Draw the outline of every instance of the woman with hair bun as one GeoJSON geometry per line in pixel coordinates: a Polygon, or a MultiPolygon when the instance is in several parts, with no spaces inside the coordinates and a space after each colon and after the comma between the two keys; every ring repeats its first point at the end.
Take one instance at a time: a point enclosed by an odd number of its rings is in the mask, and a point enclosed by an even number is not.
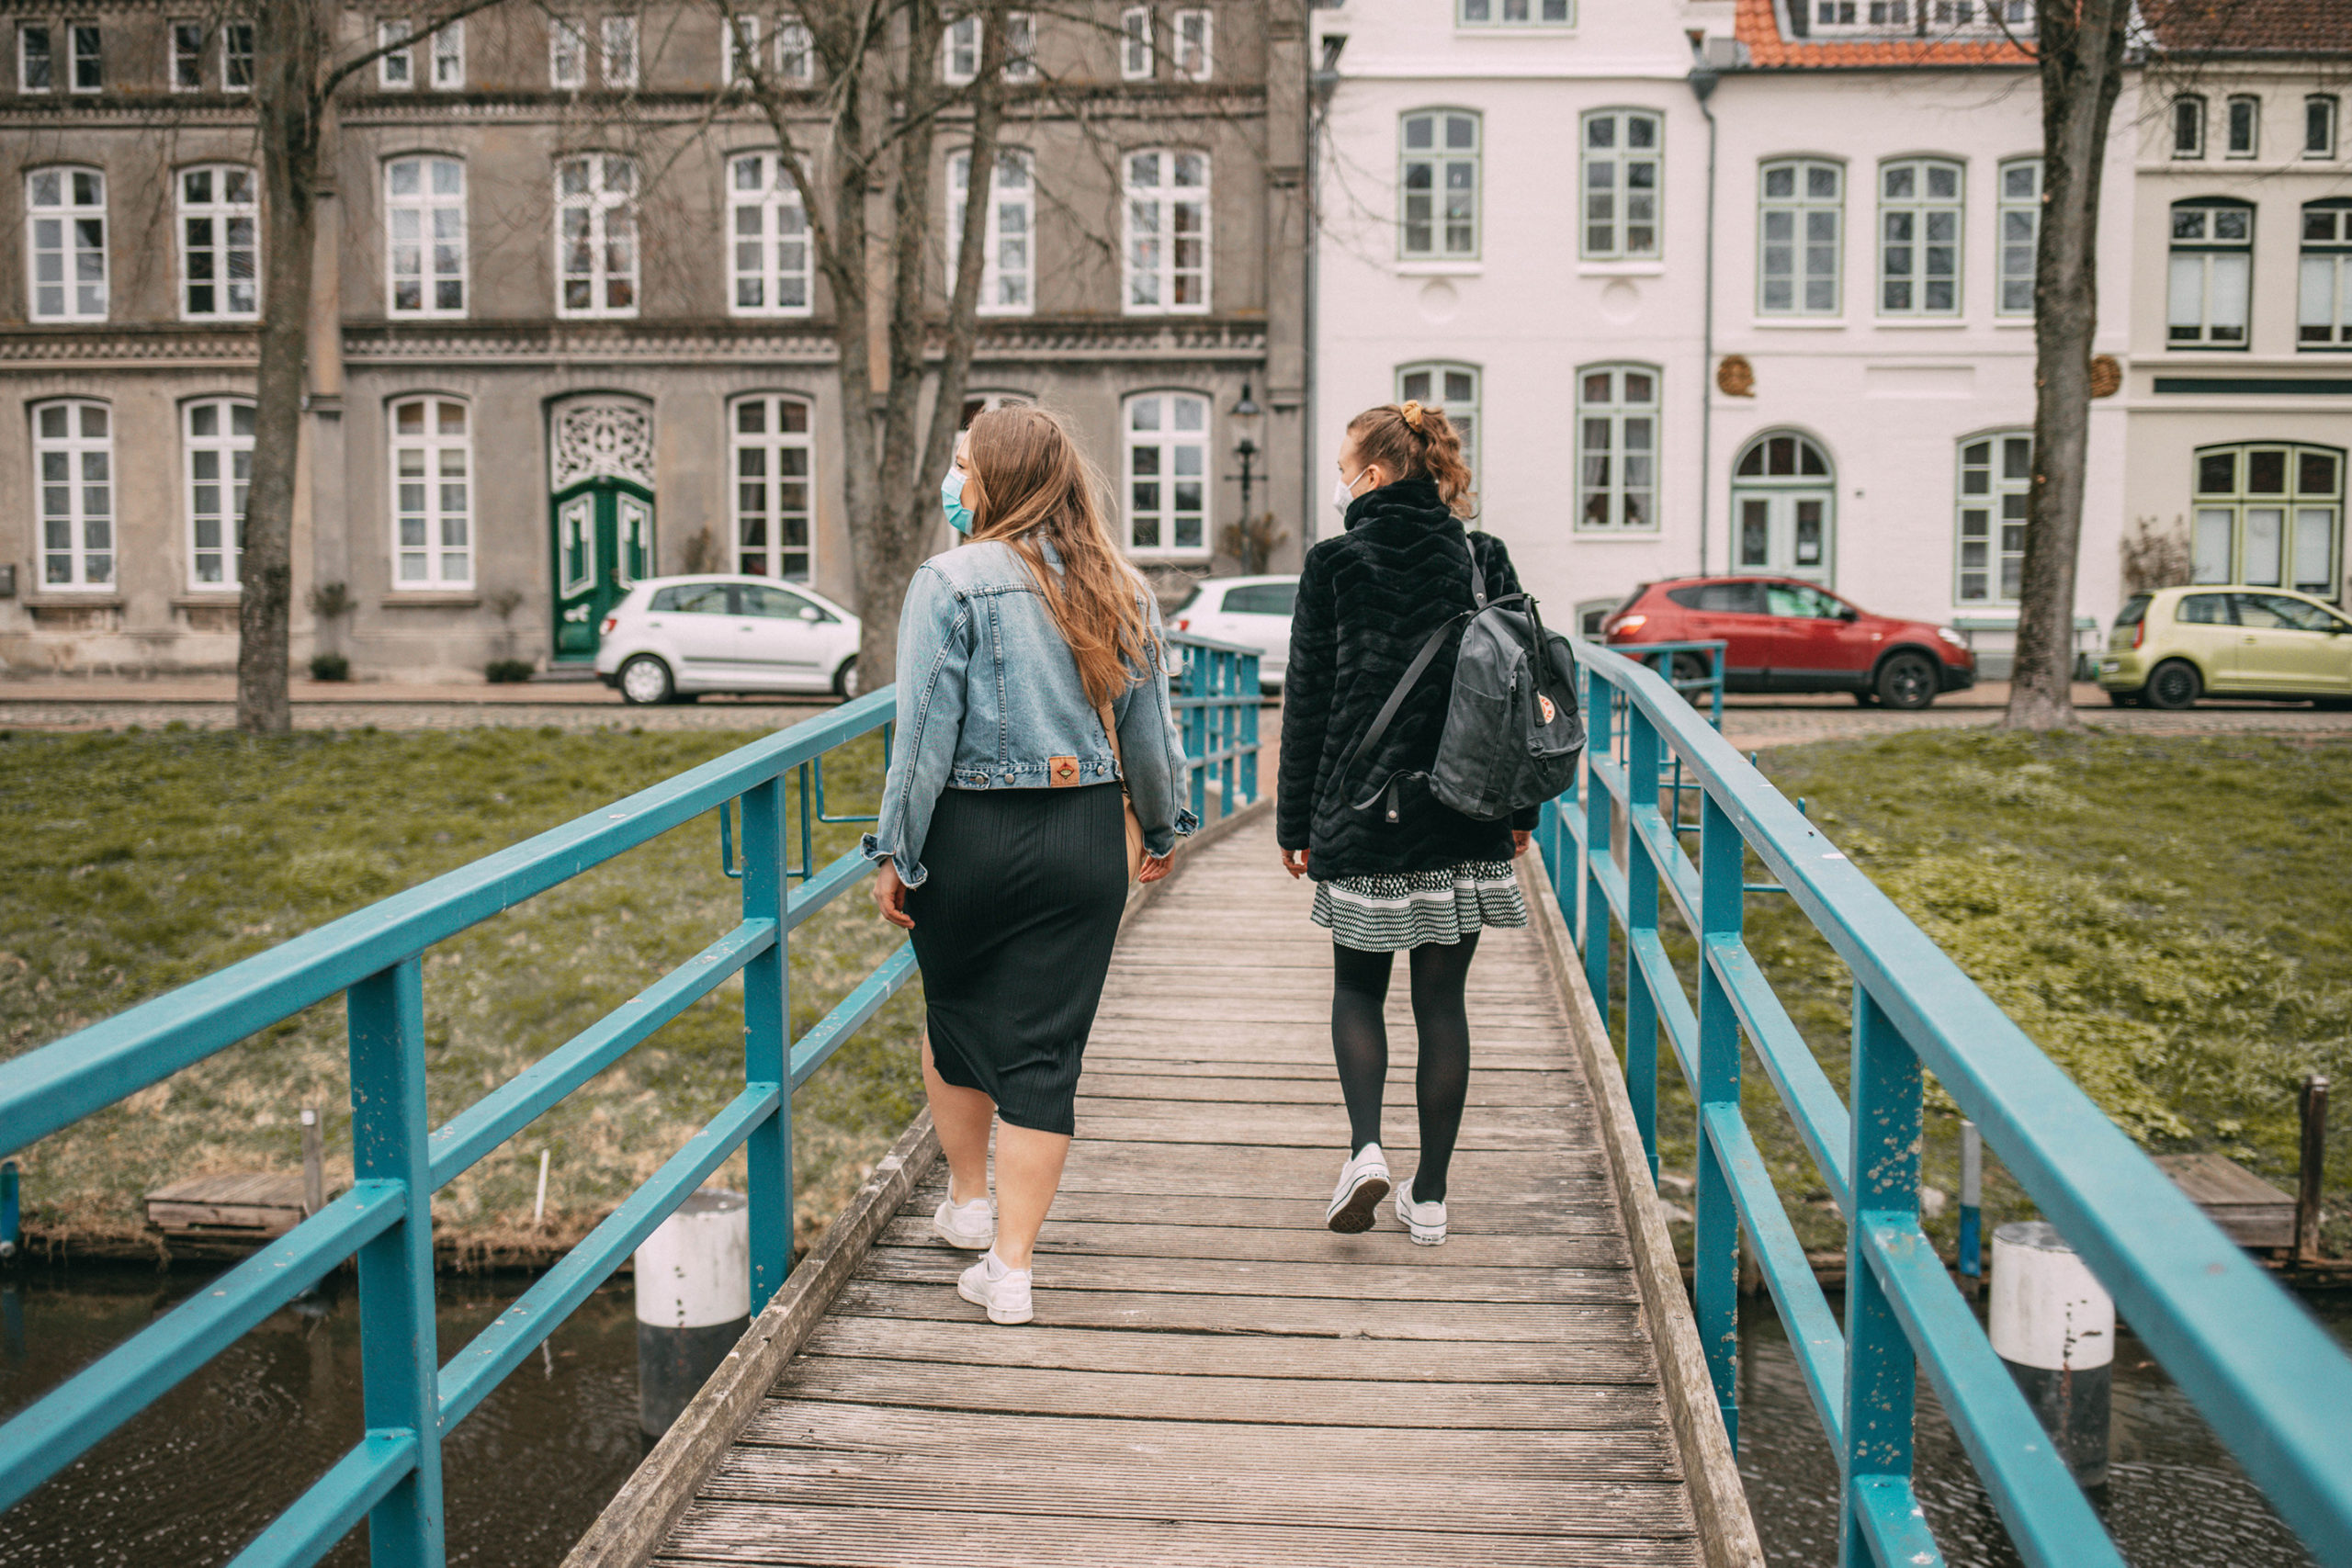
{"type": "Polygon", "coordinates": [[[1332,1231],[1366,1231],[1393,1186],[1396,1214],[1415,1243],[1438,1246],[1446,1238],[1448,1169],[1467,1094],[1469,1062],[1465,981],[1482,928],[1528,923],[1510,861],[1527,850],[1536,812],[1505,822],[1479,821],[1446,807],[1425,786],[1444,728],[1457,648],[1442,645],[1375,745],[1352,754],[1424,641],[1448,619],[1473,609],[1473,558],[1491,596],[1519,592],[1519,581],[1501,540],[1464,527],[1473,499],[1459,439],[1442,412],[1412,401],[1366,410],[1347,425],[1332,503],[1344,514],[1344,530],[1308,551],[1300,581],[1285,682],[1276,832],[1285,871],[1317,882],[1312,919],[1333,932],[1333,1051],[1351,1125],[1351,1150],[1326,1215],[1332,1231]],[[1420,1138],[1419,1168],[1406,1184],[1395,1187],[1380,1145],[1382,1100],[1389,1059],[1383,1011],[1394,955],[1407,951],[1419,1047],[1415,1079],[1420,1138]],[[1394,774],[1402,782],[1390,809],[1358,809],[1374,784],[1394,774]]]}

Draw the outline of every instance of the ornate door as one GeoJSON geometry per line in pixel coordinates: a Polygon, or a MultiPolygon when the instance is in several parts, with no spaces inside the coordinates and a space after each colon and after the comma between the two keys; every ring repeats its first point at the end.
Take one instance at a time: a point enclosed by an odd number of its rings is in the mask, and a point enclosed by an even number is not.
{"type": "Polygon", "coordinates": [[[634,583],[653,572],[655,557],[654,500],[650,409],[637,400],[606,397],[578,400],[560,406],[554,415],[550,546],[557,662],[591,662],[598,650],[601,622],[634,583]]]}

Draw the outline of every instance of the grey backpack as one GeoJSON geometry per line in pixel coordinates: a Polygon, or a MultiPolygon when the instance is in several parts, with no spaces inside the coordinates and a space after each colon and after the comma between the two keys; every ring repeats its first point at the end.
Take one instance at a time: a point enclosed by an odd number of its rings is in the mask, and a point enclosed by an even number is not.
{"type": "Polygon", "coordinates": [[[1433,798],[1458,813],[1477,820],[1496,820],[1563,794],[1573,782],[1586,737],[1577,703],[1575,658],[1566,639],[1543,626],[1535,598],[1523,592],[1489,599],[1473,547],[1470,565],[1475,608],[1449,618],[1430,635],[1364,734],[1340,761],[1339,775],[1343,784],[1358,756],[1371,752],[1446,639],[1460,626],[1460,643],[1445,726],[1434,764],[1425,775],[1393,771],[1352,807],[1360,812],[1382,807],[1388,822],[1398,821],[1400,788],[1408,778],[1423,777],[1433,798]]]}

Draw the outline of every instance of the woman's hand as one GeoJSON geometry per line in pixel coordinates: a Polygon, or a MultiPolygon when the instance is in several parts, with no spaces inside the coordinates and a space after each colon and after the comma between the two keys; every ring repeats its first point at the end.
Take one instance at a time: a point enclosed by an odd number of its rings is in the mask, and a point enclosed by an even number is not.
{"type": "Polygon", "coordinates": [[[1286,872],[1294,880],[1306,874],[1310,851],[1306,850],[1293,851],[1285,849],[1281,851],[1282,865],[1286,872]]]}
{"type": "Polygon", "coordinates": [[[1529,852],[1532,842],[1532,832],[1528,830],[1512,829],[1511,834],[1514,846],[1512,853],[1514,859],[1524,855],[1529,852]]]}
{"type": "Polygon", "coordinates": [[[907,890],[891,861],[886,859],[880,863],[871,888],[871,896],[877,909],[887,921],[906,930],[914,930],[914,922],[903,910],[907,890]]]}
{"type": "Polygon", "coordinates": [[[1140,884],[1147,884],[1158,881],[1167,876],[1172,868],[1172,850],[1168,855],[1157,856],[1147,853],[1143,858],[1136,879],[1140,884]]]}

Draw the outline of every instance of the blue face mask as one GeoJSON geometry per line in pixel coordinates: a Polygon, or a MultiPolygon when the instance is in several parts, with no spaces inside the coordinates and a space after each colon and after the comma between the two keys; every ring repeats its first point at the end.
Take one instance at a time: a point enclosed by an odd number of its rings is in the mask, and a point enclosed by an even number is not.
{"type": "Polygon", "coordinates": [[[962,500],[966,476],[960,467],[952,467],[941,486],[943,508],[948,525],[959,534],[969,535],[975,522],[974,514],[962,500]]]}

